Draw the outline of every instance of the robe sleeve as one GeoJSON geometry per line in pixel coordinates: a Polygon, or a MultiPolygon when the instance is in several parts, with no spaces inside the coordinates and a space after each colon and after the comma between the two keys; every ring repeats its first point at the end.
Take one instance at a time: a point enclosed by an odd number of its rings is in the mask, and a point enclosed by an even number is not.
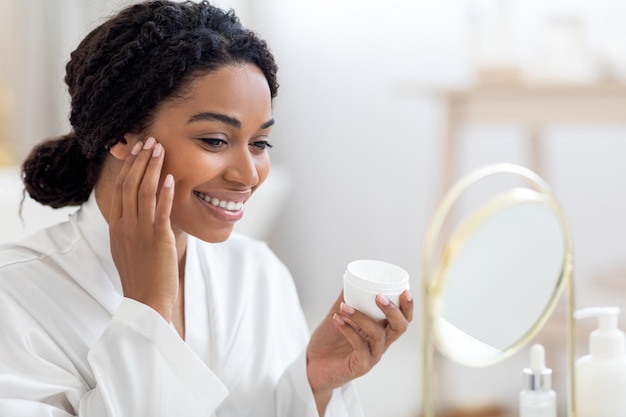
{"type": "MultiPolygon", "coordinates": [[[[176,416],[210,416],[229,393],[222,383],[183,342],[172,327],[153,309],[132,299],[123,299],[104,332],[88,352],[88,359],[95,381],[95,387],[88,386],[71,362],[47,335],[31,323],[10,318],[2,320],[6,332],[0,338],[13,337],[20,341],[10,340],[10,349],[0,351],[0,415],[65,417],[70,416],[96,417],[176,416]]],[[[0,306],[0,314],[11,314],[10,305],[0,306]]]]}
{"type": "MultiPolygon", "coordinates": [[[[290,417],[294,416],[305,417],[319,417],[312,391],[308,382],[306,371],[306,350],[304,350],[292,364],[286,369],[277,386],[277,417],[290,417]]],[[[363,412],[353,382],[334,390],[330,401],[327,407],[324,417],[363,417],[363,412]]]]}

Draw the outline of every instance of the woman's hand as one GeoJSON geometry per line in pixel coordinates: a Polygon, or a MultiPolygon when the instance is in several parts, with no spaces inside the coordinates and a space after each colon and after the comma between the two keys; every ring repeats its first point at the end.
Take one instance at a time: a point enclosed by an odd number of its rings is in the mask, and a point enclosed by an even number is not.
{"type": "Polygon", "coordinates": [[[158,192],[159,184],[164,157],[164,148],[153,138],[148,138],[145,143],[137,142],[126,159],[115,183],[109,220],[110,238],[112,256],[120,276],[124,295],[150,306],[162,315],[166,321],[170,322],[179,287],[178,262],[175,237],[170,224],[170,215],[174,192],[174,182],[171,174],[165,178],[160,192],[158,192]]]}
{"type": "Polygon", "coordinates": [[[370,371],[390,345],[406,331],[413,315],[413,300],[409,291],[404,291],[400,297],[400,306],[397,307],[387,299],[379,295],[376,299],[376,303],[386,315],[386,320],[375,320],[343,303],[342,293],[327,316],[312,335],[307,351],[307,375],[315,397],[319,414],[323,415],[333,390],[370,371]]]}

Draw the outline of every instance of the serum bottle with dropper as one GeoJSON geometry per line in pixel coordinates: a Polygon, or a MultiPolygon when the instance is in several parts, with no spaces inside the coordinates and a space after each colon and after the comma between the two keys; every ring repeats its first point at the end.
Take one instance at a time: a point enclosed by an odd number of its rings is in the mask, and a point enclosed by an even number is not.
{"type": "Polygon", "coordinates": [[[524,384],[524,388],[520,393],[519,399],[520,417],[556,417],[556,394],[551,385],[552,370],[545,365],[545,351],[542,345],[536,344],[530,348],[530,367],[523,370],[524,384]]]}

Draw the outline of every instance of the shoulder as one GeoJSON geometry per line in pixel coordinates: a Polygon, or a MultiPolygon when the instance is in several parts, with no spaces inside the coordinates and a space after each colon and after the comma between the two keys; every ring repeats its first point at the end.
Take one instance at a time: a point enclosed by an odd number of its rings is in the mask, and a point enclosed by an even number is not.
{"type": "Polygon", "coordinates": [[[97,265],[97,260],[90,249],[74,222],[67,221],[41,230],[21,240],[8,243],[0,244],[0,291],[8,291],[15,294],[22,294],[35,289],[48,293],[51,288],[64,288],[76,286],[75,278],[90,271],[90,265],[97,265]]]}
{"type": "Polygon", "coordinates": [[[71,221],[66,221],[41,230],[20,240],[12,242],[8,242],[0,244],[0,277],[3,276],[3,272],[11,269],[44,261],[64,254],[71,253],[82,239],[75,225],[71,221]]]}
{"type": "Polygon", "coordinates": [[[54,304],[60,309],[68,303],[67,295],[71,292],[75,292],[77,285],[73,278],[73,269],[75,265],[90,262],[85,250],[82,237],[76,229],[75,225],[68,221],[41,230],[21,240],[0,245],[0,298],[12,300],[20,309],[29,314],[39,314],[43,304],[50,312],[54,304]]]}

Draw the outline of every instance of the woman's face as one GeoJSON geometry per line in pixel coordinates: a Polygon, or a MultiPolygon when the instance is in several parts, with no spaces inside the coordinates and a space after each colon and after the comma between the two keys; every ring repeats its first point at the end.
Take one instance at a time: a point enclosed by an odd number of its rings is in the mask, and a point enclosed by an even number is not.
{"type": "Polygon", "coordinates": [[[185,90],[183,96],[167,100],[158,107],[146,137],[153,136],[165,148],[165,158],[161,179],[171,172],[175,181],[175,195],[172,209],[171,220],[175,232],[183,231],[208,242],[218,242],[227,239],[231,233],[235,222],[243,216],[243,205],[267,177],[270,167],[268,139],[273,123],[270,90],[266,79],[260,69],[250,63],[225,67],[197,78],[185,90]]]}

